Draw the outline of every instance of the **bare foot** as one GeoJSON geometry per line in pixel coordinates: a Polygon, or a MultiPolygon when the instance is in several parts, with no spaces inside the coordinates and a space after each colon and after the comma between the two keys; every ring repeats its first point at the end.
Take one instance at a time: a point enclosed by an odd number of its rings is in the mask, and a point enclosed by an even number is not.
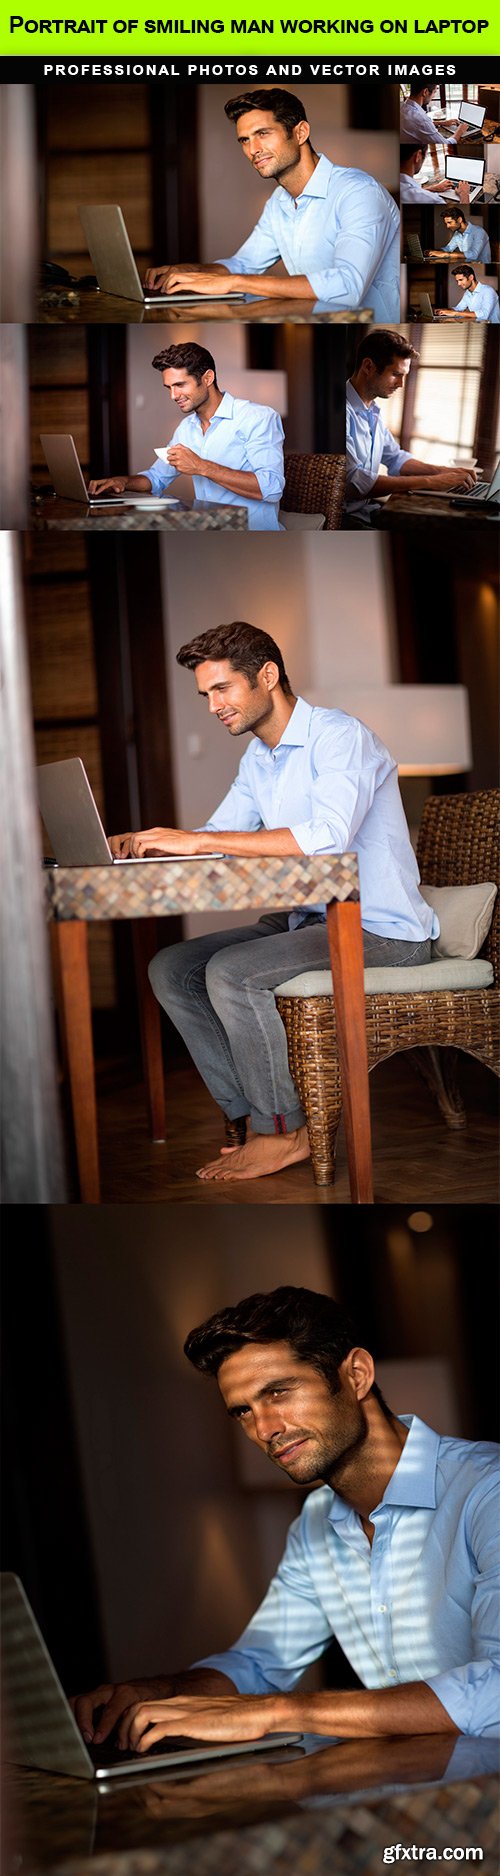
{"type": "Polygon", "coordinates": [[[244,1146],[231,1148],[222,1148],[220,1157],[198,1170],[197,1177],[202,1180],[233,1181],[243,1181],[276,1173],[299,1161],[309,1158],[310,1149],[306,1125],[286,1135],[251,1135],[244,1146]]]}

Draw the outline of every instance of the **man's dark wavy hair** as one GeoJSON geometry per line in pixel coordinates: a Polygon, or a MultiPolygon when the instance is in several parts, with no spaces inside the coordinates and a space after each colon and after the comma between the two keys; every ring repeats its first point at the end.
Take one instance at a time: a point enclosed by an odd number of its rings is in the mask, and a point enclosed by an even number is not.
{"type": "MultiPolygon", "coordinates": [[[[188,1359],[199,1372],[216,1377],[224,1359],[244,1346],[284,1341],[290,1346],[298,1360],[313,1368],[325,1379],[332,1395],[340,1391],[339,1369],[351,1349],[359,1345],[359,1338],[347,1311],[332,1298],[303,1287],[285,1285],[266,1293],[258,1292],[231,1306],[218,1311],[188,1335],[183,1349],[188,1359]]],[[[375,1382],[371,1391],[381,1406],[386,1406],[375,1382]]]]}
{"type": "Polygon", "coordinates": [[[466,259],[461,264],[457,264],[452,270],[454,277],[463,276],[472,277],[477,283],[477,276],[474,269],[466,259]]]}
{"type": "Polygon", "coordinates": [[[185,369],[199,384],[206,370],[212,370],[214,374],[214,387],[218,388],[217,384],[216,367],[214,359],[207,349],[193,342],[171,344],[152,359],[152,368],[162,372],[167,369],[185,369]]]}
{"type": "MultiPolygon", "coordinates": [[[[297,124],[303,121],[308,122],[308,114],[302,102],[298,97],[286,90],[278,87],[268,87],[242,93],[226,102],[224,110],[227,117],[236,124],[241,116],[253,110],[270,111],[275,118],[287,131],[289,135],[297,124]]],[[[310,138],[303,147],[311,147],[310,138]]]]}
{"type": "Polygon", "coordinates": [[[429,145],[428,143],[418,143],[412,142],[410,143],[400,144],[400,167],[403,168],[405,163],[409,161],[411,157],[420,151],[425,158],[429,145]]]}
{"type": "Polygon", "coordinates": [[[379,370],[383,370],[390,365],[394,357],[413,360],[418,358],[419,354],[415,347],[399,333],[391,330],[379,328],[369,333],[362,339],[356,354],[356,371],[365,359],[369,359],[379,370]]]}
{"type": "Polygon", "coordinates": [[[280,649],[269,634],[243,621],[228,623],[199,634],[179,649],[176,662],[187,669],[194,670],[201,662],[227,660],[234,670],[247,677],[252,688],[256,686],[257,676],[267,662],[274,662],[278,668],[280,686],[288,697],[293,694],[280,649]]]}

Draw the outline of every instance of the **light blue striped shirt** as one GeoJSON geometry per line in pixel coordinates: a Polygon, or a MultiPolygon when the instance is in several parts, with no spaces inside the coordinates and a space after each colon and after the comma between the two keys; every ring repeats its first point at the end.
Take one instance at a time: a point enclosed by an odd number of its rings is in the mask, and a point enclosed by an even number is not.
{"type": "MultiPolygon", "coordinates": [[[[263,828],[290,828],[302,853],[309,855],[355,851],[358,857],[363,928],[385,937],[420,942],[439,933],[438,919],[418,891],[419,876],[399,790],[396,763],[377,736],[360,721],[339,710],[314,707],[299,697],[278,745],[272,750],[254,736],[242,759],[232,788],[204,826],[209,831],[254,831],[263,828]]],[[[289,914],[292,928],[304,921],[308,908],[289,914]]]]}
{"type": "Polygon", "coordinates": [[[487,232],[483,227],[469,223],[459,232],[457,231],[443,249],[444,252],[458,251],[466,256],[470,261],[479,260],[490,263],[491,259],[490,239],[487,232]]]}
{"type": "Polygon", "coordinates": [[[472,310],[478,322],[487,322],[500,325],[500,318],[499,299],[495,289],[485,284],[479,282],[473,291],[467,289],[455,308],[454,311],[472,310]]]}
{"type": "Polygon", "coordinates": [[[281,258],[290,276],[304,274],[309,281],[318,300],[332,308],[353,310],[365,306],[371,309],[375,319],[400,321],[399,246],[399,211],[386,189],[365,172],[335,166],[322,154],[301,195],[294,199],[280,184],[276,187],[252,233],[235,254],[222,261],[231,273],[248,274],[266,272],[281,258]]]}
{"type": "Polygon", "coordinates": [[[193,477],[196,499],[207,503],[228,504],[247,508],[249,530],[281,531],[279,519],[279,501],[285,482],[283,455],[284,432],[280,416],[274,409],[234,397],[225,393],[205,432],[197,412],[190,412],[177,427],[169,445],[155,451],[156,460],[149,468],[136,472],[149,477],[153,495],[161,495],[179,472],[168,461],[168,450],[179,443],[207,460],[238,471],[252,471],[257,478],[263,499],[246,499],[209,478],[211,474],[193,477]]]}
{"type": "Polygon", "coordinates": [[[376,502],[371,504],[367,500],[383,464],[390,475],[399,475],[403,466],[410,458],[410,452],[402,450],[384,422],[380,408],[376,401],[367,406],[363,401],[352,383],[348,381],[346,395],[346,512],[369,516],[376,507],[376,502]]]}
{"type": "Polygon", "coordinates": [[[310,1492],[299,1519],[291,1525],[284,1555],[266,1596],[235,1646],[196,1665],[211,1666],[228,1675],[242,1695],[292,1691],[304,1672],[335,1636],[364,1686],[373,1689],[424,1680],[431,1687],[462,1734],[493,1736],[500,1734],[500,1662],[499,1449],[494,1445],[441,1436],[415,1416],[400,1416],[410,1430],[400,1458],[381,1501],[369,1515],[376,1530],[371,1548],[357,1513],[328,1486],[310,1492]]]}

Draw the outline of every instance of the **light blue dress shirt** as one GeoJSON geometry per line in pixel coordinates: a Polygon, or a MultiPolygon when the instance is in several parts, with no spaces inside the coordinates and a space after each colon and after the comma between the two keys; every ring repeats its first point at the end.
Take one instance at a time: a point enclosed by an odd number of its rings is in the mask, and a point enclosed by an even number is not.
{"type": "Polygon", "coordinates": [[[211,1666],[228,1675],[242,1695],[292,1690],[304,1672],[335,1636],[365,1687],[374,1689],[423,1680],[431,1687],[462,1734],[490,1736],[500,1735],[500,1666],[499,1449],[494,1445],[441,1436],[415,1416],[400,1416],[410,1430],[400,1458],[381,1501],[369,1515],[376,1531],[371,1548],[357,1513],[327,1486],[310,1492],[299,1519],[291,1525],[284,1555],[262,1604],[233,1648],[195,1665],[211,1666]]]}
{"type": "MultiPolygon", "coordinates": [[[[242,759],[233,786],[205,826],[207,831],[254,831],[263,828],[289,827],[304,855],[356,851],[359,864],[362,923],[366,930],[385,937],[420,942],[439,933],[439,921],[418,892],[419,875],[399,791],[396,763],[377,736],[361,722],[339,710],[313,707],[299,697],[279,744],[272,750],[254,736],[242,759]]],[[[290,914],[291,929],[302,923],[310,907],[290,914]]]]}
{"type": "Polygon", "coordinates": [[[454,138],[443,134],[436,126],[431,115],[413,98],[408,98],[401,104],[400,121],[401,143],[414,142],[421,144],[430,143],[438,145],[448,145],[455,142],[454,138]]]}
{"type": "Polygon", "coordinates": [[[399,212],[389,193],[367,173],[335,166],[322,154],[312,175],[299,197],[293,198],[280,184],[276,187],[252,233],[236,253],[222,261],[231,273],[248,274],[266,272],[281,258],[290,276],[304,274],[309,280],[317,299],[330,307],[353,310],[363,306],[371,307],[375,319],[400,321],[399,246],[399,212]]]}
{"type": "Polygon", "coordinates": [[[257,477],[263,500],[245,499],[211,479],[210,475],[193,477],[196,498],[200,501],[247,507],[249,530],[282,531],[279,520],[279,500],[285,484],[283,453],[284,432],[280,416],[274,409],[234,397],[225,393],[205,432],[196,411],[189,413],[178,426],[168,446],[155,450],[156,462],[146,469],[136,472],[149,477],[153,495],[161,495],[179,472],[167,461],[168,449],[180,443],[205,459],[238,471],[252,471],[257,477]]]}
{"type": "Polygon", "coordinates": [[[416,201],[421,205],[444,204],[446,199],[437,192],[431,192],[418,182],[416,178],[401,172],[400,177],[400,200],[402,204],[416,201]]]}
{"type": "Polygon", "coordinates": [[[352,384],[348,381],[346,395],[346,499],[345,504],[347,512],[357,513],[368,519],[378,505],[376,501],[371,503],[367,500],[383,465],[392,476],[400,474],[404,463],[410,460],[410,452],[402,450],[384,422],[379,405],[375,401],[367,407],[352,384]]]}
{"type": "Polygon", "coordinates": [[[454,311],[472,310],[478,322],[487,322],[500,325],[500,314],[498,293],[491,287],[479,282],[473,291],[467,289],[455,307],[454,311]]]}
{"type": "Polygon", "coordinates": [[[469,222],[459,234],[458,230],[446,245],[443,251],[448,252],[458,251],[466,256],[470,261],[479,260],[486,262],[491,262],[491,253],[489,237],[485,229],[469,222]]]}

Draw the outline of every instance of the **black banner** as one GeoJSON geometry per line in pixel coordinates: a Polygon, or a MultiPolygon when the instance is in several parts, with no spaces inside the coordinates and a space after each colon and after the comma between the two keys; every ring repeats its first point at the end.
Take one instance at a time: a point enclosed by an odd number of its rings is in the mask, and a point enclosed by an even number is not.
{"type": "Polygon", "coordinates": [[[403,56],[381,57],[351,53],[341,56],[332,49],[329,56],[304,57],[297,53],[263,56],[212,56],[201,53],[187,57],[177,54],[174,47],[163,54],[74,57],[47,45],[47,52],[33,57],[2,57],[2,81],[36,83],[73,81],[110,83],[136,79],[170,83],[177,81],[225,83],[240,79],[302,80],[314,84],[383,80],[398,83],[421,74],[427,78],[487,84],[493,77],[491,57],[440,57],[436,58],[403,56]]]}

